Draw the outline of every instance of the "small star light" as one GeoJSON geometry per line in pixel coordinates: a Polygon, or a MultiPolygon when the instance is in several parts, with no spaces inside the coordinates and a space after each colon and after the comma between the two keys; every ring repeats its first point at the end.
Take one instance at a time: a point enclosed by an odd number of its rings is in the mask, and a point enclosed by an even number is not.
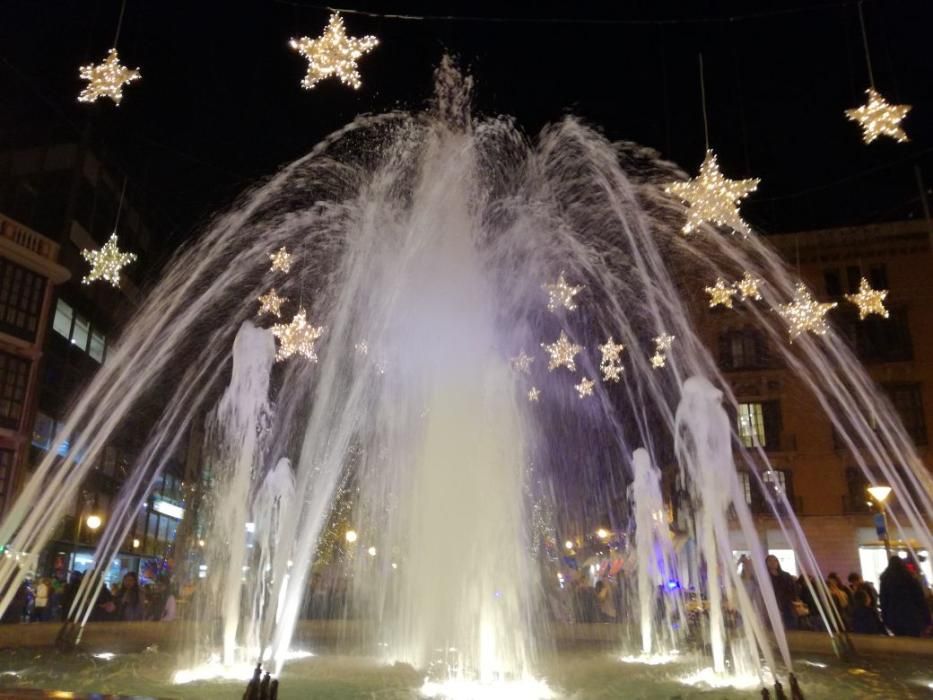
{"type": "Polygon", "coordinates": [[[81,256],[92,266],[89,272],[81,281],[86,284],[102,279],[108,282],[115,287],[119,287],[121,268],[135,261],[137,256],[132,253],[123,253],[118,247],[117,236],[115,232],[100,250],[96,251],[85,249],[81,250],[81,256]]]}
{"type": "Polygon", "coordinates": [[[576,310],[577,306],[573,300],[574,296],[582,290],[584,286],[576,286],[568,285],[563,274],[561,271],[557,283],[543,285],[543,289],[547,290],[549,297],[548,306],[548,310],[555,313],[560,306],[570,311],[576,310]]]}
{"type": "Polygon", "coordinates": [[[301,308],[289,324],[277,324],[272,326],[270,330],[280,343],[276,356],[276,361],[283,361],[295,354],[300,354],[312,362],[317,362],[318,358],[314,347],[316,340],[320,338],[323,333],[323,326],[315,327],[307,322],[305,309],[301,308]]]}
{"type": "Polygon", "coordinates": [[[863,130],[863,141],[868,145],[880,136],[889,136],[900,142],[907,142],[908,138],[900,123],[911,109],[911,105],[895,105],[887,103],[882,96],[871,87],[866,90],[868,97],[868,102],[860,107],[846,110],[845,113],[849,120],[858,122],[863,130]]]}
{"type": "Polygon", "coordinates": [[[360,88],[362,83],[356,62],[365,54],[371,51],[379,43],[377,37],[371,36],[352,38],[347,36],[342,19],[338,13],[333,13],[321,37],[314,39],[304,37],[290,40],[290,46],[301,54],[309,63],[306,74],[301,83],[302,87],[311,90],[322,80],[334,76],[346,85],[356,89],[360,88]]]}
{"type": "Polygon", "coordinates": [[[533,386],[528,392],[527,396],[530,402],[538,402],[541,393],[539,389],[533,386]]]}
{"type": "Polygon", "coordinates": [[[619,381],[621,375],[623,371],[620,359],[620,355],[624,350],[624,345],[620,343],[616,345],[610,335],[605,344],[597,346],[601,353],[600,369],[603,374],[603,381],[619,381]]]}
{"type": "Polygon", "coordinates": [[[888,290],[874,290],[866,278],[862,277],[860,283],[858,292],[854,294],[846,294],[845,296],[848,301],[858,306],[859,310],[859,319],[864,320],[868,315],[875,314],[879,315],[885,318],[889,318],[889,313],[883,304],[884,300],[888,294],[888,290]]]}
{"type": "Polygon", "coordinates": [[[582,399],[593,394],[594,381],[584,377],[579,384],[574,385],[580,399],[582,399]]]}
{"type": "Polygon", "coordinates": [[[683,234],[689,234],[704,222],[710,222],[720,226],[726,226],[747,236],[750,231],[748,225],[741,217],[738,207],[741,200],[756,189],[760,181],[756,178],[741,180],[729,180],[722,175],[715,155],[712,150],[707,150],[705,158],[700,167],[700,173],[697,178],[684,182],[675,182],[665,187],[665,192],[673,195],[689,205],[686,222],[682,229],[683,234]]]}
{"type": "Polygon", "coordinates": [[[652,367],[656,369],[664,367],[666,362],[666,352],[670,350],[675,337],[663,331],[659,336],[654,339],[655,345],[655,354],[650,358],[652,367]]]}
{"type": "Polygon", "coordinates": [[[739,295],[741,300],[745,301],[749,299],[760,300],[761,296],[759,289],[759,285],[761,284],[761,280],[746,271],[743,278],[735,283],[735,288],[739,295]]]}
{"type": "Polygon", "coordinates": [[[733,297],[736,293],[736,289],[731,286],[726,284],[724,278],[718,277],[713,287],[705,287],[705,291],[710,297],[709,305],[710,309],[720,305],[731,309],[733,306],[733,297]]]}
{"type": "Polygon", "coordinates": [[[122,86],[142,77],[138,69],[129,69],[119,63],[118,56],[116,48],[111,48],[102,63],[85,65],[80,68],[80,79],[89,81],[78,97],[79,102],[94,103],[99,97],[110,97],[115,104],[119,105],[122,100],[122,86]]]}
{"type": "Polygon", "coordinates": [[[567,337],[564,331],[561,331],[558,340],[551,344],[541,344],[549,356],[548,370],[552,371],[557,368],[563,366],[572,372],[576,371],[574,357],[582,351],[584,347],[572,343],[567,337]]]}
{"type": "Polygon", "coordinates": [[[368,355],[369,350],[367,341],[363,340],[355,344],[354,347],[355,351],[360,355],[364,356],[368,355]]]}
{"type": "Polygon", "coordinates": [[[286,273],[290,272],[291,260],[291,254],[289,254],[284,246],[277,251],[269,255],[271,262],[271,271],[276,271],[286,273]]]}
{"type": "Polygon", "coordinates": [[[530,367],[534,360],[534,358],[526,354],[523,349],[518,356],[511,358],[510,363],[512,367],[517,373],[530,374],[530,367]]]}
{"type": "Polygon", "coordinates": [[[809,331],[821,336],[827,332],[828,327],[825,315],[830,310],[836,307],[837,303],[822,303],[815,301],[804,283],[797,283],[794,296],[789,304],[780,304],[778,312],[787,322],[791,341],[803,333],[809,331]]]}
{"type": "Polygon", "coordinates": [[[257,314],[259,316],[266,314],[270,314],[280,318],[281,308],[282,304],[288,300],[286,298],[277,296],[274,287],[267,294],[257,297],[260,304],[260,308],[257,314]]]}

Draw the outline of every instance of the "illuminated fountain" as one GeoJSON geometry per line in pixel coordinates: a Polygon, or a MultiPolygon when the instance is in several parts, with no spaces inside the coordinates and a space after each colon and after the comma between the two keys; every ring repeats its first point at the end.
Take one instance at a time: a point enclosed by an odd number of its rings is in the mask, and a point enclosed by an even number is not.
{"type": "MultiPolygon", "coordinates": [[[[751,547],[758,577],[765,581],[761,548],[738,484],[736,462],[764,487],[769,466],[763,450],[743,448],[723,407],[736,402],[697,330],[705,310],[695,301],[716,277],[760,279],[760,300],[749,298],[741,309],[814,392],[845,444],[864,444],[863,470],[894,487],[908,522],[929,547],[930,493],[904,465],[920,465],[905,432],[838,335],[801,335],[791,347],[778,307],[794,295],[796,280],[765,242],[702,227],[683,235],[684,210],[663,191],[683,174],[645,148],[610,142],[570,117],[529,140],[509,119],[476,119],[470,112],[470,84],[446,60],[437,73],[437,96],[428,110],[361,117],[248,193],[173,262],[76,406],[57,441],[70,445],[64,459],[51,450],[0,528],[12,552],[40,551],[106,443],[140,405],[159,401],[164,408],[107,521],[95,560],[109,563],[125,540],[152,484],[191,426],[206,425],[202,531],[206,544],[197,633],[185,653],[180,681],[249,674],[258,659],[282,673],[309,593],[336,583],[310,577],[323,549],[341,540],[342,615],[360,630],[362,654],[415,669],[424,696],[545,698],[562,692],[548,672],[553,633],[542,604],[540,533],[532,525],[532,501],[550,503],[544,514],[580,507],[612,485],[618,494],[633,477],[640,653],[673,652],[681,637],[655,622],[653,589],[673,576],[709,605],[700,628],[698,678],[714,685],[757,683],[790,670],[792,663],[771,588],[752,602],[731,563],[730,528],[740,527],[751,547]],[[665,540],[658,468],[674,470],[684,497],[676,506],[690,546],[675,556],[665,540]],[[258,299],[274,289],[282,299],[281,316],[257,315],[258,299]],[[539,489],[531,466],[552,488],[539,489]]],[[[805,571],[819,572],[782,492],[767,492],[805,571]]],[[[12,557],[0,560],[1,607],[8,605],[24,572],[12,557]]],[[[69,615],[86,621],[102,578],[88,575],[69,615]]],[[[617,665],[620,677],[638,670],[617,665]]]]}

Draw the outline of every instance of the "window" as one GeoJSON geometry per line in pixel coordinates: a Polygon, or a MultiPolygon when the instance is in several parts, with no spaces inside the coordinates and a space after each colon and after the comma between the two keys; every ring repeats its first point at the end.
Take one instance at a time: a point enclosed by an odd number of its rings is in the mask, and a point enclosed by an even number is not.
{"type": "Polygon", "coordinates": [[[26,395],[30,365],[28,361],[9,354],[0,352],[0,425],[14,429],[19,427],[26,395]]]}
{"type": "Polygon", "coordinates": [[[841,296],[843,291],[839,271],[835,269],[829,269],[824,271],[824,285],[827,296],[834,297],[841,296]]]}
{"type": "Polygon", "coordinates": [[[761,447],[768,451],[777,451],[781,449],[781,417],[779,400],[743,403],[738,404],[737,428],[739,437],[745,447],[761,447]]]}
{"type": "Polygon", "coordinates": [[[884,387],[907,432],[917,445],[927,445],[927,437],[924,416],[921,389],[920,384],[889,384],[884,387]]]}
{"type": "Polygon", "coordinates": [[[836,317],[838,326],[859,359],[866,362],[889,362],[908,361],[913,358],[911,335],[906,310],[895,308],[889,309],[889,318],[872,315],[860,321],[854,307],[847,305],[840,309],[836,317]]]}
{"type": "Polygon", "coordinates": [[[61,299],[57,301],[53,324],[53,330],[66,338],[70,338],[72,324],[74,316],[74,312],[71,306],[61,299]]]}
{"type": "Polygon", "coordinates": [[[874,265],[869,268],[868,278],[871,284],[872,288],[877,290],[882,289],[889,289],[886,268],[884,264],[878,265],[874,265]]]}
{"type": "Polygon", "coordinates": [[[14,450],[0,449],[0,507],[2,507],[10,489],[12,476],[14,457],[14,450]]]}
{"type": "Polygon", "coordinates": [[[846,268],[847,288],[847,293],[852,294],[856,293],[858,291],[862,273],[859,266],[849,266],[846,268]]]}
{"type": "Polygon", "coordinates": [[[783,470],[771,470],[763,472],[762,479],[766,487],[769,487],[775,494],[786,494],[787,491],[786,474],[783,470]]]}
{"type": "Polygon", "coordinates": [[[32,444],[37,447],[47,451],[50,448],[55,432],[56,425],[54,419],[41,412],[37,414],[33,432],[32,444]]]}
{"type": "Polygon", "coordinates": [[[27,340],[35,340],[46,282],[43,277],[6,260],[0,259],[0,330],[27,340]]]}
{"type": "Polygon", "coordinates": [[[76,347],[87,353],[98,362],[103,362],[106,352],[106,336],[98,330],[93,328],[90,321],[82,315],[75,313],[74,309],[64,300],[58,299],[53,322],[53,330],[68,340],[76,347]]]}
{"type": "Polygon", "coordinates": [[[90,338],[90,344],[88,350],[88,354],[95,360],[100,363],[103,362],[105,347],[105,337],[97,331],[92,331],[90,338]]]}
{"type": "Polygon", "coordinates": [[[854,467],[848,467],[845,473],[847,492],[845,497],[844,510],[848,513],[861,513],[870,511],[869,498],[867,491],[869,483],[861,469],[854,467]]]}
{"type": "Polygon", "coordinates": [[[72,332],[71,343],[83,351],[87,351],[88,340],[90,329],[90,322],[85,318],[79,315],[75,319],[74,326],[72,332]]]}
{"type": "Polygon", "coordinates": [[[719,365],[726,370],[759,369],[770,367],[771,363],[765,338],[756,329],[747,328],[725,331],[719,336],[719,365]]]}
{"type": "Polygon", "coordinates": [[[778,508],[782,504],[781,495],[786,496],[791,507],[795,508],[793,496],[792,475],[788,470],[766,470],[761,472],[761,481],[766,493],[763,493],[756,477],[748,472],[742,471],[738,473],[740,484],[746,504],[756,513],[772,511],[772,504],[778,508]]]}

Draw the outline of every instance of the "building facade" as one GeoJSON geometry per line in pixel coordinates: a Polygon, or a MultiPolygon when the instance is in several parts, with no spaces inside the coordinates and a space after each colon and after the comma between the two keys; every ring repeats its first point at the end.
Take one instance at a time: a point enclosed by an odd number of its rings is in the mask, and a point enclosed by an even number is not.
{"type": "MultiPolygon", "coordinates": [[[[928,472],[933,470],[928,438],[933,425],[933,261],[931,225],[922,220],[771,236],[767,240],[798,267],[800,276],[818,300],[839,303],[828,316],[898,414],[928,472]],[[859,321],[857,308],[843,297],[857,290],[861,277],[867,278],[874,289],[887,289],[888,319],[875,315],[859,321]]],[[[763,446],[774,469],[771,486],[785,491],[823,572],[858,573],[875,582],[886,565],[885,548],[876,529],[876,510],[866,492],[868,485],[852,454],[835,433],[830,420],[800,377],[782,363],[765,338],[737,313],[710,311],[707,341],[738,401],[737,427],[740,439],[749,447],[763,446]]],[[[796,554],[770,513],[754,479],[743,473],[746,500],[758,517],[759,531],[767,548],[781,559],[786,569],[797,571],[796,554]]],[[[916,532],[897,530],[892,523],[888,532],[895,548],[906,543],[916,544],[916,532]]],[[[933,577],[928,561],[921,563],[930,581],[933,577]]],[[[892,497],[889,508],[898,509],[896,498],[892,497]]]]}
{"type": "MultiPolygon", "coordinates": [[[[127,190],[125,179],[106,166],[86,143],[72,142],[16,147],[0,153],[0,211],[8,214],[8,220],[45,243],[57,260],[57,271],[46,275],[60,284],[54,291],[47,285],[32,349],[22,349],[30,358],[31,405],[24,411],[22,432],[23,456],[0,508],[9,507],[16,489],[28,478],[30,472],[49,452],[66,454],[71,437],[60,433],[71,404],[106,360],[109,347],[140,301],[140,273],[153,259],[153,236],[127,190]],[[123,271],[119,289],[104,282],[81,284],[89,268],[80,250],[100,248],[115,230],[118,234],[121,248],[137,254],[136,263],[123,271]]],[[[79,492],[71,512],[64,519],[42,563],[44,569],[85,570],[93,562],[93,547],[123,482],[147,436],[150,412],[142,411],[116,431],[114,440],[105,447],[79,492]]],[[[140,560],[170,554],[183,512],[181,460],[175,460],[151,495],[111,568],[109,578],[118,578],[123,571],[140,569],[140,560]]]]}

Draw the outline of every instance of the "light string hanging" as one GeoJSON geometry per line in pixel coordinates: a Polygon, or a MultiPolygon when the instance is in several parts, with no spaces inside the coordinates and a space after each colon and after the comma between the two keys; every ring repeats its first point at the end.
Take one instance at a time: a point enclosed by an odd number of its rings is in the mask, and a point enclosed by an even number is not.
{"type": "Polygon", "coordinates": [[[88,80],[87,84],[78,97],[78,102],[91,103],[102,97],[109,97],[118,107],[122,101],[122,92],[123,86],[141,78],[139,69],[131,69],[120,64],[116,46],[120,36],[127,0],[123,0],[118,20],[112,48],[108,51],[107,55],[100,64],[88,64],[80,68],[79,75],[82,80],[88,80]]]}

